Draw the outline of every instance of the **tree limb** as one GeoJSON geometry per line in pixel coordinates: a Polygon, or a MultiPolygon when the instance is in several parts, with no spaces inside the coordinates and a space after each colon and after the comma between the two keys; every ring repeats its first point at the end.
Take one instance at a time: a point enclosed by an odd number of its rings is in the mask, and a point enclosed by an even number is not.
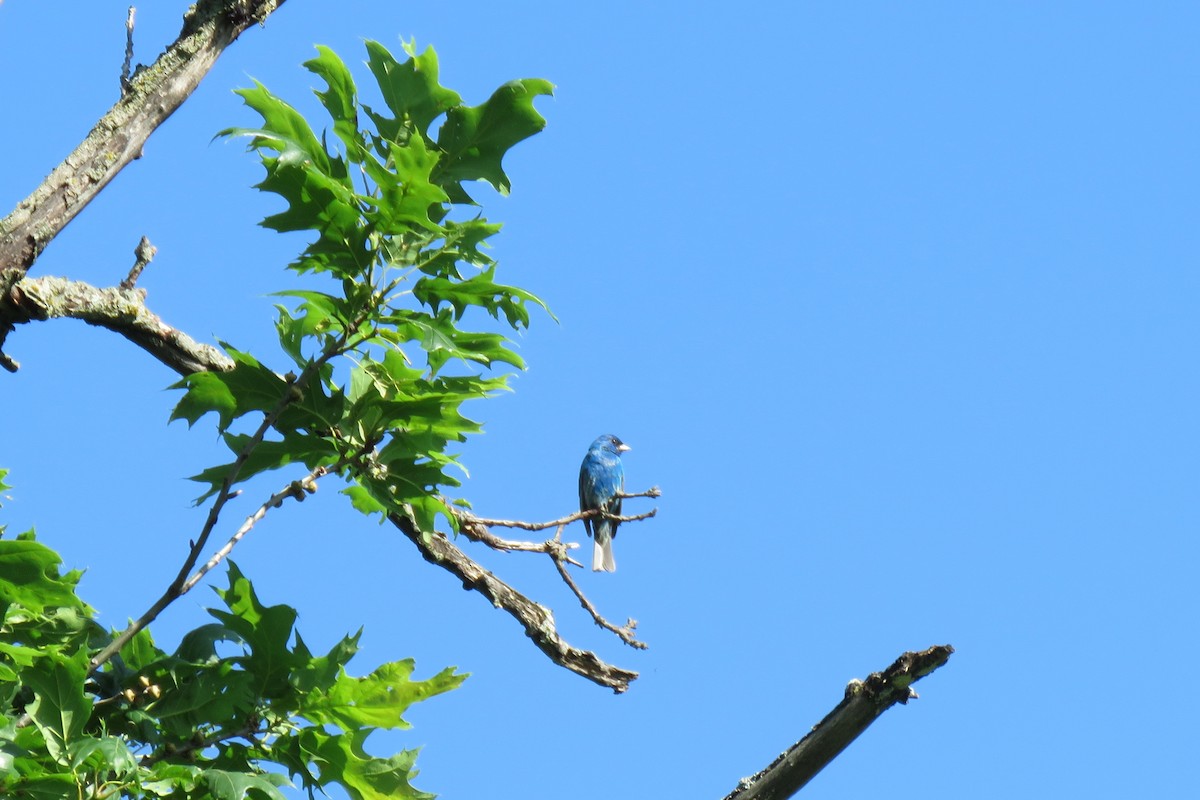
{"type": "MultiPolygon", "coordinates": [[[[227,371],[233,368],[233,361],[215,346],[197,342],[185,333],[168,325],[145,306],[145,290],[121,287],[99,288],[86,283],[57,277],[21,278],[18,270],[0,270],[0,349],[11,326],[35,320],[74,318],[119,333],[180,374],[185,375],[201,371],[227,371]]],[[[5,369],[15,370],[17,363],[5,357],[5,369]]]]}
{"type": "Polygon", "coordinates": [[[744,779],[724,800],[781,800],[792,796],[843,750],[881,714],[896,703],[904,703],[918,696],[910,685],[944,665],[954,651],[950,645],[936,646],[920,652],[906,652],[884,671],[872,674],[864,681],[854,679],[846,688],[844,699],[806,736],[782,754],[766,768],[752,777],[744,779]]]}
{"type": "Polygon", "coordinates": [[[24,200],[0,224],[0,269],[13,269],[24,274],[58,233],[131,161],[140,157],[146,139],[188,98],[224,50],[250,25],[262,22],[286,0],[200,0],[186,13],[180,36],[147,68],[138,69],[129,81],[129,90],[102,116],[81,144],[24,200]]]}

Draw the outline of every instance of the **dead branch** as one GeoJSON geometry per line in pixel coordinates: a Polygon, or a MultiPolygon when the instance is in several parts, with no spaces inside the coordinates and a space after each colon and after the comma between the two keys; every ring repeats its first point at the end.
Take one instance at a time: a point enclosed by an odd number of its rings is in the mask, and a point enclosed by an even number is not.
{"type": "MultiPolygon", "coordinates": [[[[545,553],[550,557],[559,575],[597,625],[615,634],[626,644],[637,649],[645,649],[649,646],[635,637],[636,621],[629,619],[625,626],[618,626],[606,619],[586,596],[567,571],[567,563],[582,568],[583,564],[569,557],[568,551],[579,547],[578,543],[562,541],[562,532],[569,522],[601,515],[624,521],[637,521],[655,516],[657,508],[644,514],[627,516],[610,515],[596,509],[572,514],[550,523],[532,523],[515,520],[498,520],[481,518],[462,510],[455,510],[460,532],[467,538],[501,551],[545,553]],[[539,543],[505,540],[492,533],[489,528],[493,526],[515,528],[533,531],[543,530],[553,525],[558,525],[554,538],[539,543]]],[[[656,488],[649,492],[631,495],[637,497],[662,495],[656,488]]]]}
{"type": "Polygon", "coordinates": [[[910,685],[943,666],[954,651],[950,645],[936,646],[920,652],[906,652],[884,671],[871,674],[865,681],[855,679],[846,687],[844,699],[802,739],[778,757],[766,768],[752,777],[744,779],[724,800],[781,800],[792,796],[839,754],[881,714],[896,703],[903,703],[918,696],[910,685]]]}
{"type": "Polygon", "coordinates": [[[391,514],[388,518],[418,549],[425,560],[446,570],[461,580],[464,589],[477,591],[496,607],[505,610],[521,624],[535,645],[555,663],[600,685],[613,689],[615,693],[624,693],[639,674],[604,662],[594,653],[573,647],[558,635],[552,612],[543,606],[530,600],[472,560],[441,533],[425,535],[403,516],[391,514]]]}

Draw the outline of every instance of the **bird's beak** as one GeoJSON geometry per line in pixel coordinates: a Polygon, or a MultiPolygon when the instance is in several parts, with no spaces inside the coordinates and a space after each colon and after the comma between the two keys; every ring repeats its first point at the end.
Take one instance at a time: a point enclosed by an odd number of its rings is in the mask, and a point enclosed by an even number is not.
{"type": "Polygon", "coordinates": [[[631,450],[632,448],[626,444],[623,443],[618,446],[617,451],[620,452],[625,452],[631,450]]]}

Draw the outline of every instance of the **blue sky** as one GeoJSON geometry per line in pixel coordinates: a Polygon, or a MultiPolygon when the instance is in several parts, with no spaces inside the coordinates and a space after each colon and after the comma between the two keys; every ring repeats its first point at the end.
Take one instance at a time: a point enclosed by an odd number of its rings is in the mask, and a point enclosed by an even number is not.
{"type": "MultiPolygon", "coordinates": [[[[1200,269],[1200,68],[1195,4],[1040,3],[630,4],[344,2],[338,5],[291,1],[263,27],[249,30],[131,166],[49,248],[34,269],[111,286],[124,277],[142,234],[160,249],[140,283],[163,318],[204,340],[223,339],[277,364],[270,304],[301,241],[256,227],[277,202],[248,188],[262,173],[239,143],[211,142],[216,130],[257,121],[231,92],[255,79],[310,110],[312,77],[299,66],[321,42],[358,64],[364,38],[435,46],[445,83],[475,104],[510,77],[546,77],[558,91],[538,104],[550,125],[507,158],[512,197],[480,192],[488,218],[507,224],[495,243],[501,278],[540,294],[561,322],[542,315],[517,342],[529,366],[510,393],[472,408],[487,430],[461,449],[472,476],[462,490],[482,515],[548,520],[573,510],[578,462],[595,435],[613,431],[635,448],[625,459],[630,487],[662,486],[659,518],[620,531],[615,575],[580,575],[583,587],[610,618],[636,617],[649,651],[634,652],[591,624],[545,563],[516,555],[476,554],[522,590],[552,607],[567,638],[643,675],[621,698],[550,665],[509,618],[420,560],[408,542],[352,512],[333,490],[270,516],[233,554],[266,601],[292,603],[314,649],[365,624],[360,669],[411,655],[424,676],[452,664],[473,674],[461,689],[412,710],[413,730],[377,740],[376,753],[422,744],[420,787],[448,797],[720,797],[809,729],[837,702],[847,681],[887,666],[900,652],[950,642],[957,654],[919,687],[921,700],[889,712],[802,793],[805,798],[925,797],[931,785],[967,797],[1184,795],[1192,788],[1198,702],[1185,677],[1200,659],[1196,615],[1200,269]]],[[[24,369],[0,378],[0,464],[12,470],[5,522],[37,530],[73,566],[88,569],[83,592],[113,627],[142,612],[171,578],[201,521],[187,477],[224,457],[210,425],[168,425],[174,375],[120,338],[78,323],[22,326],[6,348],[24,369]]],[[[96,0],[63,13],[58,4],[11,0],[0,5],[0,72],[5,76],[0,203],[5,213],[45,177],[116,97],[126,4],[96,0]]],[[[138,10],[137,59],[148,63],[177,32],[184,4],[156,3],[138,10]]],[[[200,623],[213,596],[204,588],[178,602],[154,628],[161,644],[200,623]]]]}

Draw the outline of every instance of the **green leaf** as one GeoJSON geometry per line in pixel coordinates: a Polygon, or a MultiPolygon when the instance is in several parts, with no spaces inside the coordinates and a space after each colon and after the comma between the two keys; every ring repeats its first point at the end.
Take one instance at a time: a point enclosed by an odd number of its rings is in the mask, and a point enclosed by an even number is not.
{"type": "Polygon", "coordinates": [[[531,302],[545,309],[545,303],[531,293],[519,288],[495,283],[494,279],[496,269],[494,264],[477,275],[465,280],[454,280],[444,277],[423,277],[415,283],[413,291],[415,297],[436,312],[443,303],[448,303],[454,308],[456,320],[460,320],[468,308],[477,307],[486,309],[491,316],[498,319],[502,310],[511,328],[529,327],[529,315],[524,303],[531,302]]]}
{"type": "Polygon", "coordinates": [[[348,157],[352,162],[361,163],[366,150],[366,144],[358,130],[357,93],[353,78],[345,63],[329,47],[317,45],[319,56],[304,63],[305,67],[326,81],[327,90],[315,92],[334,121],[334,132],[347,148],[348,157]]]}
{"type": "Polygon", "coordinates": [[[35,613],[40,613],[50,607],[63,607],[83,610],[85,606],[74,593],[78,578],[78,573],[69,573],[65,576],[61,575],[61,560],[57,553],[31,538],[14,540],[0,540],[0,607],[16,603],[35,613]]]}
{"type": "Polygon", "coordinates": [[[386,518],[389,509],[377,500],[370,491],[360,485],[354,485],[341,490],[341,493],[349,497],[353,508],[363,514],[369,516],[377,513],[386,518]]]}
{"type": "Polygon", "coordinates": [[[67,774],[54,774],[26,778],[16,781],[11,787],[13,800],[79,800],[79,788],[73,775],[67,774]]]}
{"type": "MultiPolygon", "coordinates": [[[[289,432],[284,435],[282,441],[267,440],[256,443],[241,462],[236,461],[208,468],[189,479],[209,485],[209,489],[194,502],[198,505],[218,492],[226,479],[237,466],[237,477],[234,484],[243,482],[261,473],[273,470],[298,462],[312,469],[323,463],[332,463],[338,456],[337,448],[333,443],[319,436],[289,432]]],[[[222,436],[231,451],[238,456],[246,450],[252,439],[247,434],[226,434],[222,436]]],[[[280,416],[280,427],[289,420],[295,420],[296,414],[280,416]]]]}
{"type": "Polygon", "coordinates": [[[353,635],[344,637],[324,656],[314,658],[297,631],[294,652],[297,658],[307,662],[292,672],[291,680],[296,689],[305,695],[316,690],[325,691],[335,684],[344,667],[358,651],[362,628],[353,635]]]}
{"type": "Polygon", "coordinates": [[[285,605],[265,606],[260,603],[251,583],[233,561],[228,561],[229,588],[225,590],[214,589],[227,605],[229,612],[209,608],[209,613],[241,638],[250,650],[249,656],[241,659],[242,665],[253,678],[255,695],[265,699],[271,699],[287,692],[289,674],[298,661],[288,648],[296,616],[296,609],[285,605]]]}
{"type": "Polygon", "coordinates": [[[110,736],[102,736],[95,738],[86,738],[72,744],[69,749],[70,757],[69,766],[77,772],[84,770],[103,774],[111,772],[120,777],[128,776],[137,769],[137,762],[124,740],[110,736]]]}
{"type": "Polygon", "coordinates": [[[325,149],[302,114],[268,90],[256,80],[254,88],[235,90],[247,105],[262,116],[264,123],[263,129],[232,128],[221,131],[217,136],[252,136],[251,147],[257,149],[269,149],[282,153],[296,153],[292,158],[310,161],[322,172],[328,175],[331,171],[331,162],[325,149]]]}
{"type": "Polygon", "coordinates": [[[142,628],[122,647],[119,653],[121,659],[127,667],[135,673],[164,657],[165,653],[154,645],[153,639],[148,628],[142,628]]]}
{"type": "Polygon", "coordinates": [[[36,541],[29,535],[16,540],[0,540],[0,612],[11,603],[17,603],[35,613],[54,607],[85,609],[84,603],[76,595],[76,585],[79,581],[79,573],[71,572],[61,575],[62,562],[58,553],[36,541]]]}
{"type": "Polygon", "coordinates": [[[411,658],[382,665],[366,677],[354,678],[342,672],[333,686],[328,692],[310,698],[299,713],[316,724],[333,724],[345,731],[367,728],[390,729],[411,727],[401,716],[412,704],[458,687],[467,676],[455,673],[453,668],[447,668],[430,679],[422,681],[410,680],[415,663],[411,658]]]}
{"type": "Polygon", "coordinates": [[[343,786],[352,800],[393,800],[398,797],[413,800],[432,800],[435,796],[415,789],[410,782],[416,774],[414,767],[417,750],[407,750],[386,759],[369,756],[364,747],[367,732],[357,732],[339,735],[330,735],[319,729],[309,728],[300,733],[295,746],[304,756],[304,761],[319,765],[319,782],[323,785],[335,782],[343,786]]]}
{"type": "Polygon", "coordinates": [[[86,650],[71,655],[52,650],[46,652],[45,657],[33,666],[21,670],[21,680],[33,693],[34,699],[25,709],[44,738],[47,749],[52,758],[61,763],[66,763],[69,747],[79,738],[90,715],[91,705],[87,701],[83,689],[88,663],[86,650]]]}
{"type": "Polygon", "coordinates": [[[219,642],[241,642],[240,637],[226,626],[218,623],[210,623],[196,628],[184,635],[175,653],[175,657],[187,662],[197,664],[213,663],[218,660],[216,647],[219,642]]]}
{"type": "Polygon", "coordinates": [[[441,232],[430,211],[449,199],[447,193],[431,179],[439,163],[440,153],[427,147],[423,138],[414,136],[405,146],[391,148],[389,163],[385,166],[371,157],[364,164],[365,170],[378,187],[377,196],[361,198],[374,210],[371,217],[374,228],[381,234],[398,235],[406,233],[414,225],[423,229],[441,232]]]}
{"type": "Polygon", "coordinates": [[[368,53],[368,65],[378,84],[385,103],[396,117],[392,118],[365,109],[384,139],[403,144],[407,143],[410,134],[414,132],[424,135],[435,118],[447,110],[460,104],[462,99],[457,93],[440,85],[438,60],[433,48],[429,47],[418,56],[413,45],[405,44],[404,49],[411,57],[402,64],[379,42],[368,40],[366,46],[368,53]]]}
{"type": "Polygon", "coordinates": [[[223,343],[224,348],[235,362],[234,370],[226,372],[201,372],[190,375],[171,387],[187,391],[172,413],[170,420],[186,419],[190,427],[206,413],[215,412],[219,415],[219,430],[225,431],[233,420],[252,411],[268,412],[275,409],[288,392],[288,383],[250,355],[223,343]]]}
{"type": "Polygon", "coordinates": [[[149,778],[141,779],[141,788],[150,794],[161,797],[191,797],[193,792],[199,787],[203,778],[201,769],[195,766],[164,761],[159,761],[152,764],[149,769],[149,778]]]}
{"type": "Polygon", "coordinates": [[[247,797],[265,797],[274,800],[287,800],[286,796],[270,781],[261,775],[232,772],[224,770],[211,769],[203,771],[203,781],[211,792],[214,800],[242,800],[247,797]]]}
{"type": "Polygon", "coordinates": [[[525,79],[511,81],[503,85],[482,105],[473,107],[460,106],[450,109],[438,133],[437,144],[445,154],[436,177],[455,203],[472,202],[460,183],[469,180],[486,180],[503,195],[507,195],[512,186],[501,165],[504,154],[517,143],[542,130],[547,122],[533,106],[535,97],[553,94],[553,85],[542,79],[525,79]]]}

